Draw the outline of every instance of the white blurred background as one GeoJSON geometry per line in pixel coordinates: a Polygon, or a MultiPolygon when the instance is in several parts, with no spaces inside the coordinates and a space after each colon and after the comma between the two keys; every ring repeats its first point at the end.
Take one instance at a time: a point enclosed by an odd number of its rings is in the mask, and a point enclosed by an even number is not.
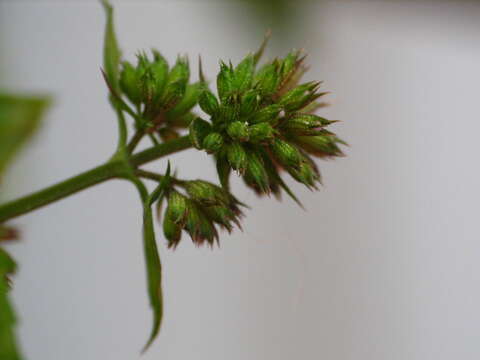
{"type": "MultiPolygon", "coordinates": [[[[480,132],[480,46],[480,7],[475,2],[355,1],[310,2],[302,9],[293,1],[288,12],[293,17],[291,30],[274,26],[273,42],[267,57],[282,55],[292,47],[307,49],[311,66],[307,79],[323,79],[332,105],[321,112],[327,117],[344,120],[334,130],[351,144],[346,158],[320,164],[326,186],[316,194],[291,184],[308,209],[305,213],[290,200],[258,199],[238,181],[234,191],[251,206],[242,231],[221,237],[221,249],[196,249],[186,237],[175,253],[166,249],[159,227],[158,236],[164,269],[165,317],[160,337],[143,359],[219,359],[448,360],[475,360],[480,358],[480,233],[478,215],[480,173],[478,141],[480,132]]],[[[134,189],[127,183],[116,181],[98,186],[12,222],[22,229],[23,241],[9,247],[21,266],[12,295],[20,317],[19,335],[25,358],[38,360],[137,359],[151,327],[151,315],[147,299],[141,239],[141,208],[134,189]]],[[[110,156],[116,139],[116,122],[106,100],[106,90],[100,73],[104,16],[96,1],[0,1],[0,86],[11,90],[49,92],[56,98],[40,134],[12,167],[4,183],[4,201],[31,192],[99,164],[110,156]]],[[[231,1],[158,1],[115,1],[117,31],[125,56],[132,60],[137,49],[157,47],[172,61],[178,53],[188,53],[193,64],[201,53],[207,74],[213,80],[220,58],[236,60],[257,47],[269,21],[253,17],[251,4],[231,1]]],[[[192,150],[171,158],[183,177],[215,180],[214,166],[206,154],[192,150]]],[[[164,170],[167,161],[158,161],[152,168],[164,170]]]]}

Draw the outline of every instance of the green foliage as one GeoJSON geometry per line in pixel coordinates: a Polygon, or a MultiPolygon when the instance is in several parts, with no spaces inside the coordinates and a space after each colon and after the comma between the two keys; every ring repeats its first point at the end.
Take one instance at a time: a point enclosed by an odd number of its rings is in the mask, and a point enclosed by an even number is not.
{"type": "Polygon", "coordinates": [[[0,93],[0,175],[4,172],[7,164],[15,154],[36,130],[39,126],[40,120],[46,109],[49,103],[49,99],[38,97],[14,96],[0,93]]]}
{"type": "Polygon", "coordinates": [[[159,200],[164,195],[168,188],[170,181],[170,165],[169,163],[165,176],[154,191],[144,201],[143,230],[143,239],[145,260],[146,264],[148,291],[150,303],[154,315],[151,333],[148,341],[143,350],[146,351],[150,346],[158,335],[163,317],[163,303],[162,280],[162,269],[155,238],[154,225],[152,211],[152,204],[159,200]]]}
{"type": "Polygon", "coordinates": [[[20,360],[20,356],[15,339],[14,328],[16,321],[14,312],[9,300],[8,292],[9,288],[7,280],[7,276],[15,271],[16,266],[14,262],[8,254],[4,250],[0,248],[0,359],[5,360],[20,360]]]}
{"type": "MultiPolygon", "coordinates": [[[[41,97],[37,97],[17,96],[5,94],[0,94],[0,176],[5,170],[8,164],[19,150],[39,127],[40,121],[49,103],[48,99],[41,97]]],[[[16,268],[15,262],[0,246],[0,359],[5,360],[19,360],[20,356],[15,339],[14,328],[16,320],[12,306],[10,303],[8,293],[9,287],[8,280],[8,276],[14,272],[16,268]]],[[[11,240],[16,238],[16,231],[13,229],[0,224],[0,242],[11,240]]]]}

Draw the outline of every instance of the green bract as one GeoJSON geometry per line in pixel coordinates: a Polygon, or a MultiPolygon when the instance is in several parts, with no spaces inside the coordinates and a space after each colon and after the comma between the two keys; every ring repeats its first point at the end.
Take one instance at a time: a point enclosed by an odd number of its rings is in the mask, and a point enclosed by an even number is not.
{"type": "Polygon", "coordinates": [[[248,55],[235,67],[230,63],[220,62],[220,71],[217,77],[217,97],[205,85],[202,89],[199,102],[202,109],[209,117],[209,122],[200,119],[190,124],[190,137],[193,145],[215,155],[221,183],[228,187],[225,165],[243,175],[246,184],[260,194],[272,192],[279,196],[281,187],[291,194],[279,174],[280,170],[285,170],[296,180],[313,189],[321,177],[311,157],[333,157],[343,155],[337,144],[343,142],[325,128],[333,122],[313,114],[312,111],[319,107],[318,99],[327,93],[318,93],[320,82],[298,83],[305,70],[304,59],[298,51],[292,51],[284,58],[271,61],[257,69],[256,64],[259,56],[248,55]]]}

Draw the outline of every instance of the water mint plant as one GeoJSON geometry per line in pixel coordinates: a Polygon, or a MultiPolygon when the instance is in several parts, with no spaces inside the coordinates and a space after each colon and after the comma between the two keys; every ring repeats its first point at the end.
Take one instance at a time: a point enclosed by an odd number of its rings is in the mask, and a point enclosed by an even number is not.
{"type": "MultiPolygon", "coordinates": [[[[220,68],[216,78],[216,88],[207,79],[199,62],[198,81],[192,83],[192,71],[187,57],[181,56],[171,65],[158,50],[140,51],[134,63],[123,60],[114,31],[113,10],[108,1],[103,0],[106,16],[103,74],[108,91],[108,97],[117,119],[118,127],[118,142],[110,159],[104,164],[47,188],[13,201],[0,205],[0,243],[17,238],[17,233],[6,221],[35,210],[97,184],[112,179],[123,179],[133,184],[137,190],[143,206],[143,240],[147,277],[148,294],[153,314],[153,325],[144,350],[148,348],[158,335],[163,318],[162,269],[155,236],[154,207],[168,248],[175,249],[187,235],[198,246],[206,244],[212,247],[220,242],[220,237],[241,227],[241,221],[248,207],[231,193],[230,177],[234,172],[258,195],[274,195],[278,197],[284,192],[301,204],[284,180],[286,174],[314,191],[322,180],[314,158],[333,158],[343,155],[340,145],[346,145],[329,128],[335,122],[316,115],[315,111],[322,106],[320,99],[328,93],[320,91],[321,83],[316,81],[301,82],[302,76],[306,71],[305,56],[299,51],[292,51],[284,57],[261,63],[262,54],[267,44],[267,37],[256,52],[249,54],[235,66],[230,62],[220,61],[220,68]],[[177,175],[182,169],[172,170],[174,164],[169,161],[164,166],[164,174],[144,170],[142,165],[187,149],[207,152],[216,163],[218,184],[199,179],[183,179],[177,175]],[[135,151],[142,140],[152,143],[146,150],[135,151]],[[156,185],[152,191],[146,185],[145,180],[153,181],[156,185]]],[[[11,349],[2,359],[20,359],[13,340],[14,317],[6,298],[9,283],[6,278],[15,270],[15,264],[9,255],[0,247],[0,348],[11,349]]],[[[14,115],[0,98],[0,126],[14,115]]]]}

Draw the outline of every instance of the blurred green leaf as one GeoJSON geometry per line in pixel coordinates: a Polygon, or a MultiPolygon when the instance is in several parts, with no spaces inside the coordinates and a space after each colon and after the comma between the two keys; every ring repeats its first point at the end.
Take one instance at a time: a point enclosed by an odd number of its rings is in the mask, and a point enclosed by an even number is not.
{"type": "MultiPolygon", "coordinates": [[[[38,127],[42,116],[49,103],[48,99],[44,97],[38,97],[16,96],[4,94],[0,94],[0,175],[4,172],[8,164],[12,159],[15,154],[38,127]]],[[[12,258],[0,247],[0,360],[19,360],[20,357],[15,338],[14,329],[16,320],[13,309],[9,301],[8,296],[9,285],[7,276],[15,271],[16,265],[12,258]]],[[[15,237],[15,230],[0,225],[0,240],[8,240],[15,237]]]]}
{"type": "Polygon", "coordinates": [[[35,131],[38,127],[41,118],[49,102],[47,98],[37,97],[13,96],[4,94],[0,94],[0,175],[4,172],[7,164],[13,156],[25,142],[35,131]]]}
{"type": "Polygon", "coordinates": [[[20,360],[20,356],[17,347],[13,330],[16,321],[13,309],[8,298],[8,292],[9,288],[7,279],[7,275],[15,271],[16,266],[14,261],[12,259],[4,250],[0,248],[0,360],[20,360]]]}

